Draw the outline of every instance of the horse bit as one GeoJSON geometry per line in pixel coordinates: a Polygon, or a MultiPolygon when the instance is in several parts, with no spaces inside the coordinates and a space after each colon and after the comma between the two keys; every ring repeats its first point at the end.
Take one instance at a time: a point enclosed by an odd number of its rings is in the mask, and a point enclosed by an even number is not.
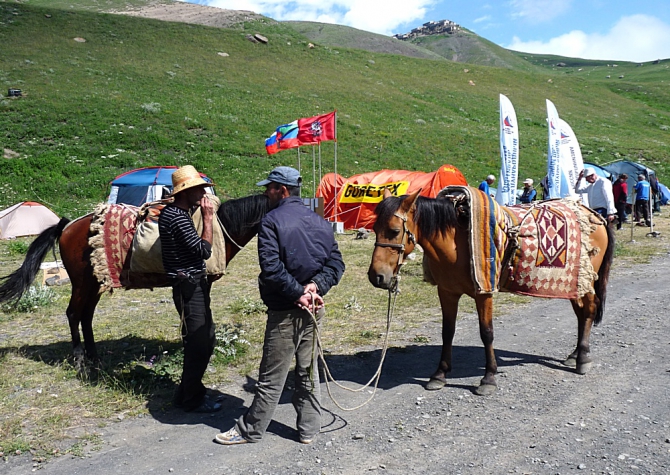
{"type": "Polygon", "coordinates": [[[405,236],[407,236],[407,243],[417,244],[415,236],[407,227],[407,214],[403,215],[399,215],[398,213],[394,213],[394,216],[402,220],[403,224],[403,232],[401,236],[401,243],[385,243],[375,242],[375,247],[384,247],[398,250],[398,259],[389,290],[397,293],[399,277],[399,271],[404,262],[404,255],[406,243],[405,240],[405,236]]]}

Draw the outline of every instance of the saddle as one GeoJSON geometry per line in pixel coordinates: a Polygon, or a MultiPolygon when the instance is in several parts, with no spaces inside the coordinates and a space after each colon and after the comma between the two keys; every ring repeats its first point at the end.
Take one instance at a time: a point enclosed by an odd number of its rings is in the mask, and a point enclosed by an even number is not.
{"type": "MultiPolygon", "coordinates": [[[[164,200],[145,204],[140,208],[131,205],[102,203],[96,207],[91,220],[89,244],[93,249],[91,257],[93,271],[101,286],[100,292],[110,291],[116,288],[147,288],[170,286],[162,264],[162,257],[158,225],[158,218],[162,209],[168,202],[164,200]]],[[[220,276],[224,274],[226,265],[224,232],[221,223],[216,219],[213,228],[212,256],[206,262],[208,275],[220,276]]],[[[199,208],[193,217],[197,232],[202,235],[202,221],[199,208]]],[[[220,204],[219,198],[208,195],[216,210],[220,204]]]]}
{"type": "Polygon", "coordinates": [[[472,278],[479,293],[491,293],[500,290],[538,297],[569,299],[579,298],[591,291],[593,283],[597,277],[589,257],[599,250],[593,249],[588,238],[582,239],[582,235],[587,236],[595,230],[596,220],[591,211],[573,200],[565,199],[550,200],[524,205],[505,207],[498,204],[490,197],[471,187],[450,186],[440,192],[439,196],[448,196],[453,201],[458,214],[467,218],[470,243],[472,278]]]}

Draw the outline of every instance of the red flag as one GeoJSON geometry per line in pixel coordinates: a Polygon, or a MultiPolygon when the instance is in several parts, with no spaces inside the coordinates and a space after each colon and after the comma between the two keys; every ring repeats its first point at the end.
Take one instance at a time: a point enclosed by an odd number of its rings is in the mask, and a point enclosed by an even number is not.
{"type": "Polygon", "coordinates": [[[336,111],[334,111],[323,115],[306,118],[298,119],[298,141],[302,144],[306,145],[311,144],[315,144],[323,141],[336,140],[335,128],[336,130],[335,117],[336,111]]]}

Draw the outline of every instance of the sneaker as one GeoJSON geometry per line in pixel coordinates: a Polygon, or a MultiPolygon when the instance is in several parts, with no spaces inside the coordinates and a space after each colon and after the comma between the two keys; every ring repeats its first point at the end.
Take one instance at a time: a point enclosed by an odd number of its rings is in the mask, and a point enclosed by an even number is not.
{"type": "Polygon", "coordinates": [[[220,433],[215,436],[215,441],[220,444],[225,445],[234,445],[247,443],[248,441],[241,436],[238,432],[235,427],[234,427],[224,433],[220,433]]]}
{"type": "Polygon", "coordinates": [[[307,445],[312,444],[312,443],[314,439],[312,438],[300,438],[299,440],[301,444],[303,444],[307,445]]]}
{"type": "Polygon", "coordinates": [[[201,404],[195,408],[190,410],[186,410],[186,412],[203,413],[211,413],[219,411],[223,405],[217,401],[212,399],[208,396],[205,396],[201,404]]]}

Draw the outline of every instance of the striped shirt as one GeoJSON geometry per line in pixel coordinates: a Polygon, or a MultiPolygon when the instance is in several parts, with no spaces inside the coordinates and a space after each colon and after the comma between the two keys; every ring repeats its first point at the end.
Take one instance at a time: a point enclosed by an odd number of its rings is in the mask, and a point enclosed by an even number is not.
{"type": "Polygon", "coordinates": [[[211,244],[200,237],[197,233],[188,211],[182,209],[173,205],[168,205],[161,212],[158,223],[162,250],[162,261],[166,274],[170,277],[177,277],[179,273],[191,275],[205,271],[205,260],[211,256],[211,244]]]}

